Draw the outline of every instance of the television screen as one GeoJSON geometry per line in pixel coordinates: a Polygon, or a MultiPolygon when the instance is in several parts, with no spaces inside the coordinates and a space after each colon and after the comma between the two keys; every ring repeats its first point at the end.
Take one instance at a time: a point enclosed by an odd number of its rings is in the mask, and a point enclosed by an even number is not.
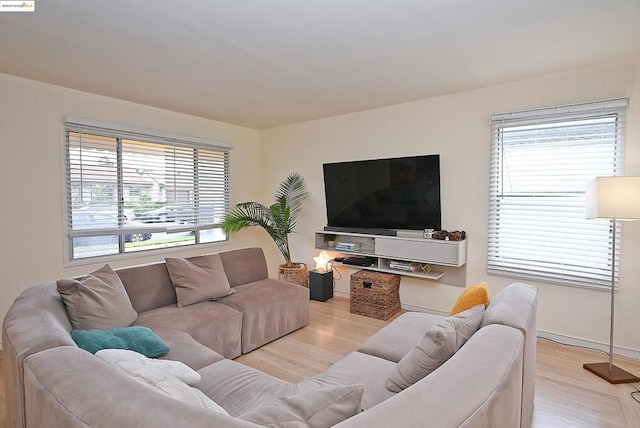
{"type": "Polygon", "coordinates": [[[330,163],[323,164],[328,230],[357,232],[357,229],[384,229],[388,230],[407,229],[441,229],[439,154],[409,157],[330,163]]]}

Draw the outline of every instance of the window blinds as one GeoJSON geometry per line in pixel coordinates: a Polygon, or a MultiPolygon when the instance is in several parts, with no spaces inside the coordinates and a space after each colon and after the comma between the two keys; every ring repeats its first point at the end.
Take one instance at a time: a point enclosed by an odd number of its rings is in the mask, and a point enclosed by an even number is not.
{"type": "Polygon", "coordinates": [[[174,232],[210,229],[218,226],[229,207],[229,146],[219,143],[79,119],[67,119],[64,123],[65,140],[68,229],[68,238],[120,235],[131,232],[174,232]]]}
{"type": "MultiPolygon", "coordinates": [[[[585,286],[605,287],[610,285],[612,264],[611,255],[611,220],[585,220],[585,196],[586,182],[593,177],[622,175],[624,151],[627,99],[611,100],[545,109],[495,115],[491,116],[492,138],[488,256],[488,273],[523,277],[536,280],[585,286]]],[[[618,267],[616,262],[616,279],[618,276],[618,267]]],[[[620,239],[616,240],[618,252],[620,239]]]]}

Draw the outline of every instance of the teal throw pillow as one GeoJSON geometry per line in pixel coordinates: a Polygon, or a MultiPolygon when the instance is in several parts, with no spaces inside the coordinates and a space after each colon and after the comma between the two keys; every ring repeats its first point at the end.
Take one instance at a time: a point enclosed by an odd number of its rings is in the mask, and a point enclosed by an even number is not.
{"type": "Polygon", "coordinates": [[[71,331],[72,338],[80,348],[84,349],[94,354],[98,351],[104,349],[124,349],[137,352],[151,358],[160,356],[166,354],[169,350],[167,344],[155,333],[147,327],[135,326],[130,327],[123,327],[100,330],[98,329],[76,330],[71,331]]]}

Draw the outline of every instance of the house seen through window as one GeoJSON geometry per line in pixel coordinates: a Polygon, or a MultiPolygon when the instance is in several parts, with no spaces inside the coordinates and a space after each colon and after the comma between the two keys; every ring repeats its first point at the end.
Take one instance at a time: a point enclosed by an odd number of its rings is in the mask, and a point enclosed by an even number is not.
{"type": "Polygon", "coordinates": [[[214,143],[103,124],[89,123],[77,120],[64,123],[65,141],[67,196],[67,237],[69,244],[69,259],[74,260],[170,247],[224,241],[227,237],[219,226],[229,206],[229,147],[214,143]]]}

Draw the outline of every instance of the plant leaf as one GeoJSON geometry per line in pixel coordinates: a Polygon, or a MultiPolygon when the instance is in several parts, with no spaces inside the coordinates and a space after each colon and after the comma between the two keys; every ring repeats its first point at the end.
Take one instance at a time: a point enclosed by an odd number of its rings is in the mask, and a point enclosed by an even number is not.
{"type": "Polygon", "coordinates": [[[303,202],[308,196],[305,180],[300,174],[293,172],[280,185],[275,197],[275,202],[268,207],[256,202],[244,202],[233,207],[226,215],[221,226],[226,233],[233,233],[252,226],[262,227],[271,237],[284,257],[287,264],[292,265],[288,237],[293,231],[297,222],[297,217],[301,210],[303,202]]]}

